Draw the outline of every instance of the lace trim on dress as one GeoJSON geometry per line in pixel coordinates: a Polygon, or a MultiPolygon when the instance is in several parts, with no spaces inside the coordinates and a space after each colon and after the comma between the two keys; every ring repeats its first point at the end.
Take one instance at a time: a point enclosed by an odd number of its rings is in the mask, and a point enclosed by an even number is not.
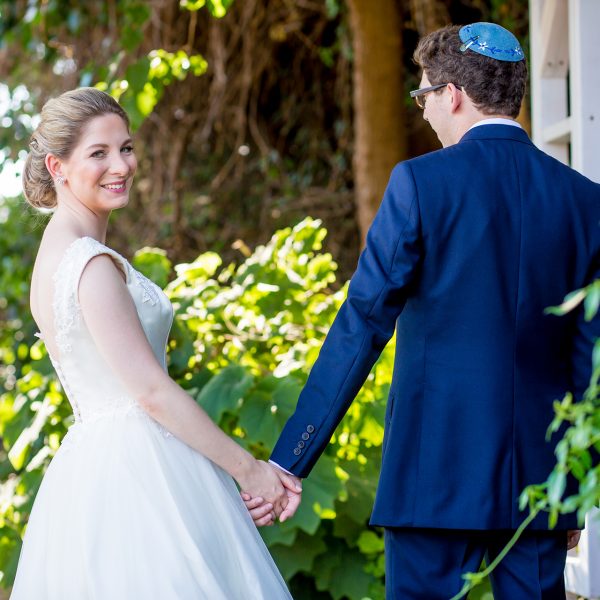
{"type": "Polygon", "coordinates": [[[79,323],[80,317],[80,308],[77,297],[79,280],[84,268],[91,258],[101,254],[108,254],[118,262],[125,269],[125,273],[128,279],[130,266],[126,260],[117,253],[91,237],[83,237],[74,241],[67,249],[53,277],[54,287],[54,293],[53,306],[56,343],[60,353],[72,351],[72,347],[69,341],[69,334],[73,327],[79,323]]]}
{"type": "Polygon", "coordinates": [[[106,400],[104,404],[99,408],[91,412],[86,414],[85,420],[76,417],[75,423],[70,427],[61,442],[61,448],[65,451],[72,448],[78,444],[87,428],[105,419],[123,418],[134,415],[144,419],[149,422],[163,437],[167,438],[174,437],[171,433],[144,411],[142,407],[133,399],[126,397],[115,397],[106,400]]]}
{"type": "Polygon", "coordinates": [[[143,410],[136,401],[129,397],[104,398],[101,405],[92,411],[86,412],[85,419],[85,424],[88,425],[108,417],[122,417],[134,412],[137,413],[143,412],[143,410]]]}
{"type": "Polygon", "coordinates": [[[142,302],[149,302],[151,306],[155,306],[159,301],[159,297],[157,292],[154,286],[156,285],[150,280],[137,270],[133,269],[134,276],[137,283],[142,289],[142,302]]]}
{"type": "Polygon", "coordinates": [[[112,397],[114,398],[105,399],[100,407],[86,414],[83,423],[86,427],[98,422],[98,421],[109,418],[121,418],[134,415],[147,419],[165,438],[172,437],[172,434],[153,418],[133,399],[129,397],[112,397]]]}

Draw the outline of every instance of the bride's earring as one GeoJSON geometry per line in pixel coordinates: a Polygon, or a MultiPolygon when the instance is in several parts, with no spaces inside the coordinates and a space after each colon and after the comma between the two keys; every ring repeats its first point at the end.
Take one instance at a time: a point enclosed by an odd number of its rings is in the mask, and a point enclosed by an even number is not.
{"type": "Polygon", "coordinates": [[[57,175],[55,181],[60,185],[64,185],[65,181],[65,178],[61,175],[57,175]]]}

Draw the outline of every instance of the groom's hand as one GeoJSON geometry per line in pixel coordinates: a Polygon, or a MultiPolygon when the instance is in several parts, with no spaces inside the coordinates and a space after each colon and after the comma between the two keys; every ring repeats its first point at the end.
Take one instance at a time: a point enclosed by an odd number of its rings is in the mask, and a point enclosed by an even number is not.
{"type": "Polygon", "coordinates": [[[278,476],[283,486],[288,500],[286,505],[279,516],[279,520],[283,522],[292,517],[295,513],[301,501],[302,487],[301,479],[285,470],[276,463],[269,461],[270,465],[278,476]]]}
{"type": "Polygon", "coordinates": [[[281,479],[283,485],[288,499],[288,503],[280,515],[279,520],[283,522],[294,516],[295,513],[300,504],[302,492],[300,479],[283,471],[276,466],[272,467],[282,476],[287,479],[281,479]]]}

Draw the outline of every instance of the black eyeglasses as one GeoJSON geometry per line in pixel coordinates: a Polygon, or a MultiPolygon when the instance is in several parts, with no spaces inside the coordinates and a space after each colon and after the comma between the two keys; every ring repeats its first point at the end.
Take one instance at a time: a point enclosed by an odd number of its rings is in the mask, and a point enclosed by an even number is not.
{"type": "MultiPolygon", "coordinates": [[[[426,101],[426,95],[430,92],[438,90],[450,84],[450,82],[447,83],[439,84],[432,86],[411,91],[409,96],[414,99],[417,105],[420,109],[424,109],[426,101]]],[[[454,84],[459,90],[462,86],[454,84]]]]}

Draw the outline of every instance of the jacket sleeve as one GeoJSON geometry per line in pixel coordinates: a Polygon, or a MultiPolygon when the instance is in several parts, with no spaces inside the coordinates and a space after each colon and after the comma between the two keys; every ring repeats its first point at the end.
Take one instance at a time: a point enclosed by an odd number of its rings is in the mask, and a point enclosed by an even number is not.
{"type": "MultiPolygon", "coordinates": [[[[589,386],[592,375],[592,359],[595,343],[600,337],[600,311],[593,316],[589,321],[585,319],[585,311],[583,306],[579,306],[576,313],[575,332],[573,342],[573,350],[571,358],[572,378],[572,391],[575,399],[578,400],[582,399],[585,391],[589,386]]],[[[599,261],[595,260],[595,266],[592,270],[593,274],[589,279],[589,283],[600,280],[600,268],[597,266],[599,261]]]]}
{"type": "Polygon", "coordinates": [[[306,477],[327,445],[334,431],[360,389],[375,362],[393,333],[396,321],[404,306],[407,286],[416,274],[421,257],[420,222],[417,192],[410,167],[407,163],[401,163],[393,170],[379,210],[367,235],[366,247],[359,260],[357,269],[350,282],[347,298],[337,314],[299,398],[296,410],[286,424],[270,458],[279,465],[300,477],[306,477]]]}

